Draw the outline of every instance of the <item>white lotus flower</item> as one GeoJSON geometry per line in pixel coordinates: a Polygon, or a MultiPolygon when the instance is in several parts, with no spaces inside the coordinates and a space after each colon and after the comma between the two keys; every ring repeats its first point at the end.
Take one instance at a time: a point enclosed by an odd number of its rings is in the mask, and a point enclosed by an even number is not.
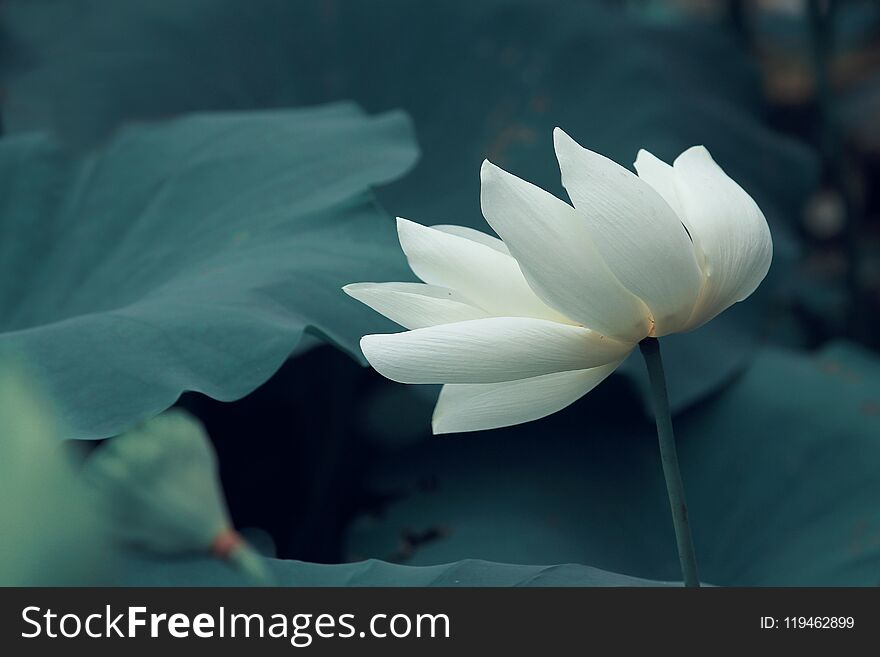
{"type": "Polygon", "coordinates": [[[501,427],[538,419],[568,406],[608,377],[642,339],[695,329],[756,290],[771,265],[772,242],[767,222],[754,200],[717,165],[703,146],[691,147],[676,158],[672,167],[642,149],[634,162],[638,175],[579,145],[558,127],[553,135],[564,186],[574,206],[486,161],[481,168],[481,208],[487,221],[501,239],[462,226],[424,226],[398,218],[399,240],[413,271],[424,283],[359,283],[346,286],[344,291],[409,330],[401,333],[363,336],[361,347],[372,367],[391,380],[414,384],[444,384],[432,422],[435,434],[501,427]]]}

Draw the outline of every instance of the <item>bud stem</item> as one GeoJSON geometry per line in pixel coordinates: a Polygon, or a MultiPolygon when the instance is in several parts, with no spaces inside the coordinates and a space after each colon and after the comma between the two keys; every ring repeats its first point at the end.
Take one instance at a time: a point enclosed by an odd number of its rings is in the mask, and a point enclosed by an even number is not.
{"type": "Polygon", "coordinates": [[[261,556],[246,542],[240,541],[224,558],[234,568],[252,580],[254,585],[267,586],[273,585],[273,578],[267,569],[261,556]]]}
{"type": "Polygon", "coordinates": [[[638,344],[645,361],[650,381],[651,398],[659,442],[661,461],[670,504],[680,564],[685,587],[700,587],[699,582],[693,541],[690,529],[683,485],[678,460],[668,400],[665,376],[659,342],[656,338],[647,337],[638,344]]]}

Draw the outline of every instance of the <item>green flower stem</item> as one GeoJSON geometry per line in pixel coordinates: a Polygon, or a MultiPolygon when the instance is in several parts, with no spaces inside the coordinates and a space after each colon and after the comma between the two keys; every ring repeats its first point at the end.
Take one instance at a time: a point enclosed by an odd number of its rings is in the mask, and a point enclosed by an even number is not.
{"type": "Polygon", "coordinates": [[[668,400],[664,370],[658,339],[649,337],[638,343],[649,374],[652,405],[655,417],[662,465],[670,504],[679,558],[685,587],[700,587],[699,582],[693,541],[690,529],[684,491],[677,454],[668,400]]]}

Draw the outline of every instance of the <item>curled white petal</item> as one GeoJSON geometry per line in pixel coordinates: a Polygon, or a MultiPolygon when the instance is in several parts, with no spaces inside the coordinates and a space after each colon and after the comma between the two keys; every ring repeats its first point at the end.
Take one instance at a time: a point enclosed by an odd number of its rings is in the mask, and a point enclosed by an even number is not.
{"type": "Polygon", "coordinates": [[[481,384],[448,384],[442,388],[433,416],[432,426],[434,434],[441,434],[485,430],[509,426],[543,418],[567,407],[599,384],[617,368],[621,361],[594,368],[549,374],[531,378],[499,383],[481,384]]]}
{"type": "Polygon", "coordinates": [[[348,295],[358,300],[393,321],[408,329],[422,328],[436,325],[490,317],[487,312],[467,303],[455,290],[419,283],[358,283],[348,285],[342,288],[348,295]]]}
{"type": "Polygon", "coordinates": [[[673,164],[677,196],[681,205],[682,218],[693,238],[695,248],[700,255],[705,282],[696,307],[684,330],[695,328],[705,323],[733,304],[746,298],[756,289],[768,272],[772,258],[772,238],[765,217],[753,199],[715,163],[708,150],[701,146],[695,146],[680,154],[673,164]]]}
{"type": "Polygon", "coordinates": [[[387,378],[403,383],[494,383],[528,378],[551,373],[596,367],[617,361],[632,348],[632,344],[623,343],[582,327],[533,318],[493,317],[425,328],[394,334],[366,335],[361,340],[362,351],[374,369],[387,378]]]}
{"type": "Polygon", "coordinates": [[[481,207],[486,220],[503,239],[518,262],[532,289],[547,303],[569,317],[604,334],[635,341],[648,335],[651,324],[649,314],[644,304],[620,283],[602,259],[592,239],[586,218],[571,206],[543,190],[485,161],[481,169],[481,207]]]}
{"type": "Polygon", "coordinates": [[[624,286],[643,301],[652,313],[655,324],[652,334],[658,336],[679,330],[690,316],[702,285],[702,274],[695,257],[690,238],[674,210],[652,187],[630,171],[603,156],[583,148],[558,128],[554,132],[554,142],[564,185],[576,209],[586,215],[592,238],[609,268],[624,286]]]}

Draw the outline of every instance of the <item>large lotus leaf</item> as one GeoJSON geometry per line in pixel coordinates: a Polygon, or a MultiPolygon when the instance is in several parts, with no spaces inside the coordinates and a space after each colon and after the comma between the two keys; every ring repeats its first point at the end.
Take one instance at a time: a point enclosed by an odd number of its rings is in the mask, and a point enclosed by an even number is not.
{"type": "MultiPolygon", "coordinates": [[[[415,567],[372,560],[355,563],[327,565],[288,560],[266,559],[265,563],[279,586],[324,587],[537,587],[545,586],[614,587],[681,586],[674,582],[650,581],[575,564],[543,566],[504,564],[468,559],[454,563],[420,567],[415,567]]],[[[126,562],[126,571],[120,584],[128,586],[247,586],[253,582],[218,561],[210,559],[150,560],[140,557],[130,557],[126,562]]]]}
{"type": "MultiPolygon", "coordinates": [[[[765,350],[742,376],[723,393],[680,417],[676,425],[681,463],[702,579],[722,585],[880,585],[880,360],[869,353],[842,343],[809,357],[779,351],[765,350]]],[[[471,437],[443,437],[426,446],[403,449],[381,460],[374,477],[387,499],[401,498],[378,515],[361,518],[349,537],[352,558],[383,557],[419,565],[446,562],[467,557],[524,563],[578,562],[653,579],[674,579],[679,573],[655,436],[649,424],[599,392],[585,403],[581,432],[572,433],[572,411],[544,423],[539,434],[528,427],[471,437]],[[610,406],[621,410],[618,418],[603,422],[601,408],[610,406]]]]}
{"type": "Polygon", "coordinates": [[[357,355],[357,338],[376,326],[372,311],[344,301],[338,288],[349,281],[401,277],[406,271],[391,222],[373,201],[368,188],[401,175],[418,157],[409,122],[401,112],[366,118],[354,106],[341,104],[316,109],[193,116],[150,127],[132,127],[95,153],[79,158],[66,156],[48,137],[37,134],[7,137],[0,146],[0,348],[10,350],[45,380],[71,438],[107,437],[171,405],[184,390],[196,390],[223,401],[237,399],[264,382],[283,363],[307,329],[357,355]]]}

